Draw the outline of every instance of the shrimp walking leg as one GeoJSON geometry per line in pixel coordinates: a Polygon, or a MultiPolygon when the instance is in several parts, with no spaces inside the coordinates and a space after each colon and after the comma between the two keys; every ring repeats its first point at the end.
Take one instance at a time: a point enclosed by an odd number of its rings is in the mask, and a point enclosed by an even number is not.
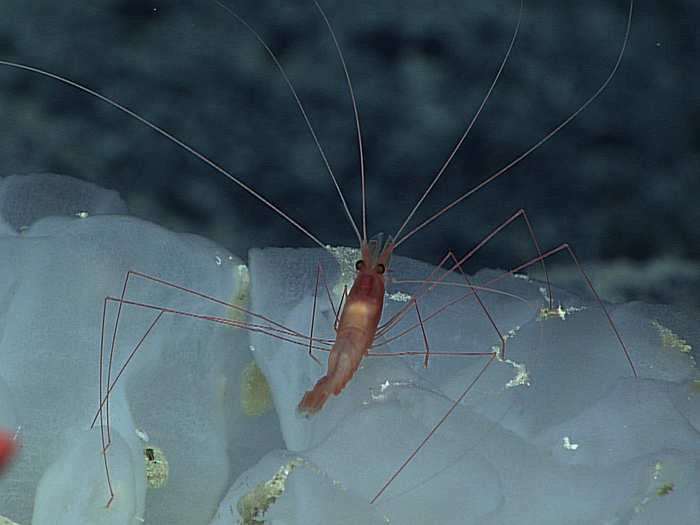
{"type": "Polygon", "coordinates": [[[102,444],[102,451],[108,494],[107,507],[113,502],[115,494],[110,473],[109,450],[112,440],[112,430],[110,400],[115,388],[137,353],[148,352],[147,339],[154,335],[165,314],[186,318],[206,321],[213,324],[258,331],[279,338],[295,338],[301,344],[308,344],[308,338],[299,332],[290,330],[269,318],[251,313],[239,305],[176,284],[138,271],[129,270],[126,275],[120,296],[116,297],[109,296],[104,299],[103,304],[100,356],[99,386],[100,394],[99,404],[91,426],[99,422],[102,444]],[[134,278],[150,283],[163,290],[169,290],[200,302],[200,312],[156,305],[129,298],[134,278]],[[118,357],[120,325],[123,321],[123,316],[133,310],[153,313],[153,317],[145,330],[126,356],[116,374],[112,373],[118,357]],[[109,310],[116,311],[116,319],[113,327],[108,326],[109,310]],[[251,316],[252,321],[243,321],[243,315],[251,316]],[[107,340],[111,343],[107,354],[107,340]]]}
{"type": "MultiPolygon", "coordinates": [[[[411,300],[416,304],[428,294],[451,273],[457,270],[461,273],[471,291],[455,300],[439,308],[423,319],[417,309],[420,328],[425,335],[424,325],[452,305],[462,301],[470,295],[474,295],[486,316],[498,335],[501,342],[500,351],[493,354],[476,376],[456,399],[451,407],[437,422],[427,435],[380,489],[371,501],[373,503],[381,496],[408,464],[420,451],[472,389],[476,383],[484,374],[497,356],[501,360],[505,359],[506,341],[496,323],[479,296],[475,287],[463,271],[462,265],[489,241],[518,218],[522,217],[527,227],[529,234],[538,254],[537,256],[480,285],[480,289],[490,287],[503,279],[535,264],[540,264],[546,278],[546,299],[548,306],[545,310],[548,315],[559,313],[554,307],[551,287],[544,260],[562,251],[568,253],[591,292],[617,340],[631,370],[633,376],[637,378],[637,372],[627,348],[610,314],[591,281],[570,246],[566,242],[543,253],[538,242],[530,221],[524,209],[520,209],[485,237],[471,250],[459,260],[450,252],[441,262],[441,266],[450,257],[455,264],[435,281],[427,280],[425,289],[414,295],[411,300]]],[[[426,353],[424,362],[427,367],[428,354],[427,339],[426,339],[426,353]]],[[[409,330],[414,329],[417,325],[413,325],[409,330]]]]}

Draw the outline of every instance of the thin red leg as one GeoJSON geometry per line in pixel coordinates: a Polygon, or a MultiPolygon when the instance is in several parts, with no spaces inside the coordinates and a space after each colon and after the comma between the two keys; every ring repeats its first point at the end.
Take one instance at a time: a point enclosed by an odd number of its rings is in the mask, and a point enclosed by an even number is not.
{"type": "MultiPolygon", "coordinates": [[[[442,260],[440,264],[412,297],[420,322],[391,338],[393,340],[420,326],[424,334],[425,323],[450,306],[459,302],[471,295],[475,296],[501,340],[500,358],[504,359],[505,349],[505,340],[480,298],[475,286],[471,283],[462,268],[463,263],[473,255],[490,240],[518,217],[522,216],[538,255],[478,287],[481,289],[485,288],[532,265],[539,263],[542,267],[545,277],[550,312],[554,309],[550,283],[544,259],[564,250],[568,252],[595,298],[619,343],[623,351],[634,376],[639,377],[628,350],[607,309],[588,276],[568,243],[564,243],[546,252],[542,252],[528,217],[524,209],[520,209],[495,229],[458,261],[450,251],[442,260]],[[426,317],[422,318],[416,304],[456,269],[461,273],[472,291],[448,303],[426,317]],[[429,280],[450,256],[456,263],[436,281],[429,280]]],[[[408,465],[462,401],[485,372],[497,355],[493,354],[477,375],[434,426],[428,434],[372,499],[369,503],[373,503],[380,497],[403,470],[408,465]]],[[[392,326],[401,315],[395,315],[387,324],[392,326]]],[[[428,349],[426,345],[426,354],[425,364],[427,364],[428,349]]]]}
{"type": "Polygon", "coordinates": [[[321,362],[313,355],[312,350],[313,334],[314,330],[315,320],[317,301],[319,280],[321,272],[321,266],[319,263],[317,270],[314,293],[312,313],[311,324],[309,338],[309,344],[308,353],[311,358],[321,367],[321,362]]]}

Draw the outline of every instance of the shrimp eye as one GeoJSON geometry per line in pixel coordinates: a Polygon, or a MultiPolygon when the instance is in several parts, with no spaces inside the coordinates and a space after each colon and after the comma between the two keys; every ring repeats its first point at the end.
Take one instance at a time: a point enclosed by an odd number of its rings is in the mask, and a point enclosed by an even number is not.
{"type": "Polygon", "coordinates": [[[375,268],[376,272],[381,275],[385,273],[386,269],[384,265],[385,264],[379,263],[375,268]]]}
{"type": "Polygon", "coordinates": [[[364,261],[362,260],[358,260],[355,265],[357,271],[364,269],[364,261]]]}

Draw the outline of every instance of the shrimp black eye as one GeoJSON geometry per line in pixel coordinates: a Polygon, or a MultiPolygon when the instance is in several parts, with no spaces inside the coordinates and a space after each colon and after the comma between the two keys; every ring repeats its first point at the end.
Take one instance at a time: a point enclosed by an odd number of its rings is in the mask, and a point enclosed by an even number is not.
{"type": "Polygon", "coordinates": [[[384,265],[385,264],[379,263],[375,268],[376,272],[381,275],[385,273],[386,269],[384,265]]]}
{"type": "Polygon", "coordinates": [[[361,270],[364,266],[364,261],[362,260],[358,260],[355,265],[357,271],[361,270]]]}

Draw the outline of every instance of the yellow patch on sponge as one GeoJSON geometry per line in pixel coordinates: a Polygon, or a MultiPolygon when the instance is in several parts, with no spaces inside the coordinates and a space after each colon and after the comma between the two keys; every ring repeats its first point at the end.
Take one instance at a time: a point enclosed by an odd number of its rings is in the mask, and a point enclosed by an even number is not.
{"type": "Polygon", "coordinates": [[[272,395],[266,378],[254,360],[242,371],[241,384],[241,408],[244,413],[249,416],[254,417],[262,415],[272,406],[273,402],[272,395]]]}

